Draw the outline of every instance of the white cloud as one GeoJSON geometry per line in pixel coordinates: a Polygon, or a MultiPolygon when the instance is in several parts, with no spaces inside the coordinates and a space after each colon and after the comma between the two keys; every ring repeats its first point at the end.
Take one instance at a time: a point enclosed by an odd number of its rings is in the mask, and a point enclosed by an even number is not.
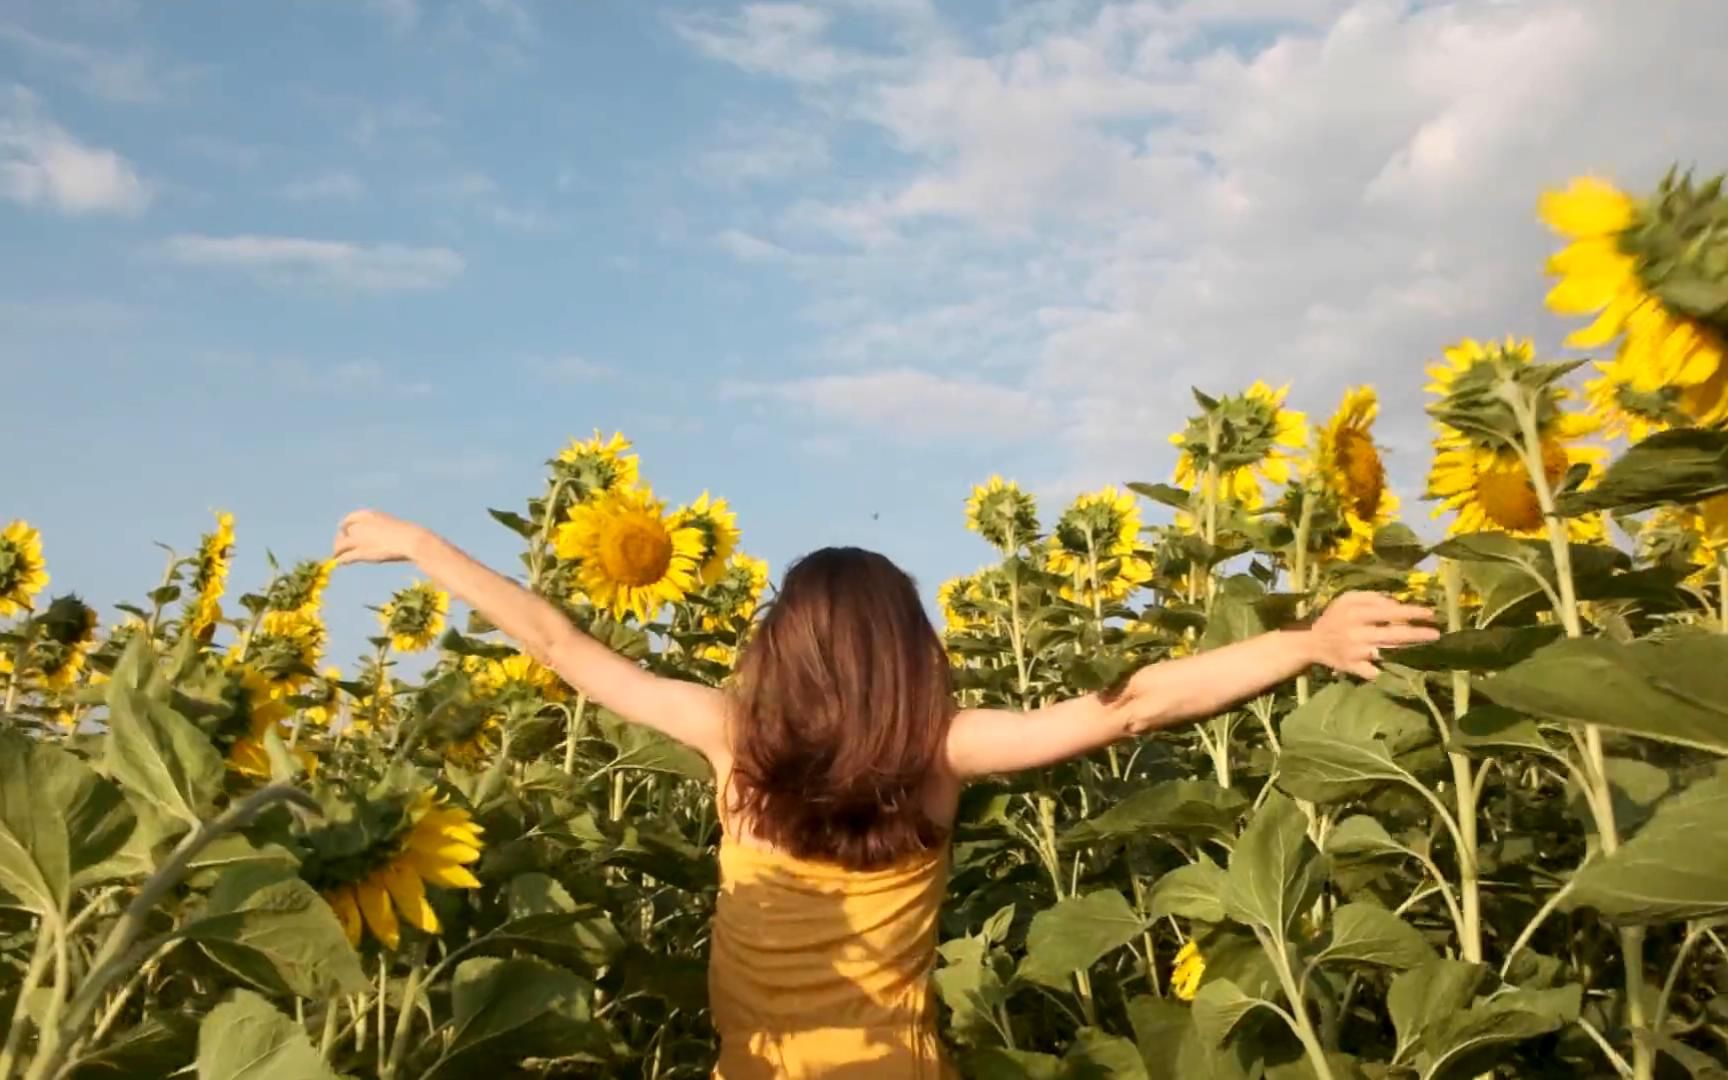
{"type": "Polygon", "coordinates": [[[450,248],[358,243],[263,235],[214,236],[184,233],[170,238],[163,249],[170,259],[189,265],[246,270],[272,280],[321,284],[364,291],[432,290],[450,284],[464,269],[464,259],[450,248]]]}
{"type": "Polygon", "coordinates": [[[734,382],[723,387],[723,394],[731,398],[776,401],[806,407],[825,417],[864,427],[886,429],[915,442],[969,439],[1007,440],[1024,431],[1040,430],[1043,413],[1035,396],[1025,391],[968,378],[949,378],[906,367],[865,373],[816,376],[776,383],[734,382]]]}
{"type": "Polygon", "coordinates": [[[714,236],[715,243],[734,258],[743,262],[760,262],[789,259],[791,255],[783,246],[764,240],[740,229],[726,229],[714,236]]]}
{"type": "Polygon", "coordinates": [[[723,185],[736,186],[757,182],[778,180],[825,168],[830,161],[827,140],[821,133],[808,127],[757,125],[729,125],[722,130],[718,144],[702,153],[699,159],[699,169],[707,177],[723,185]]]}
{"type": "MultiPolygon", "coordinates": [[[[1554,345],[1559,324],[1542,312],[1542,258],[1556,243],[1533,218],[1539,191],[1581,172],[1603,172],[1642,188],[1673,163],[1728,167],[1728,133],[1716,104],[1728,98],[1728,72],[1714,44],[1728,39],[1728,4],[1653,0],[1633,5],[1604,0],[1151,0],[1101,4],[1056,1],[1023,5],[964,45],[942,30],[876,55],[859,52],[832,5],[747,5],[734,15],[679,25],[687,41],[708,56],[794,85],[812,105],[868,127],[902,154],[895,167],[789,204],[776,224],[720,233],[738,258],[770,252],[817,293],[824,359],[903,368],[988,371],[991,391],[1034,395],[1060,417],[1071,468],[1108,476],[1151,475],[1169,467],[1165,437],[1191,408],[1188,387],[1235,390],[1257,377],[1294,382],[1297,405],[1323,414],[1350,382],[1375,380],[1389,401],[1382,429],[1408,482],[1422,467],[1421,363],[1463,335],[1531,333],[1554,345]]],[[[881,413],[882,427],[905,430],[893,412],[881,413]]]]}
{"type": "Polygon", "coordinates": [[[523,362],[526,369],[534,376],[544,381],[555,383],[583,383],[608,380],[615,376],[616,372],[612,367],[581,355],[574,353],[550,356],[527,357],[523,362]]]}
{"type": "Polygon", "coordinates": [[[36,34],[20,26],[0,24],[0,41],[69,77],[69,81],[81,91],[106,100],[128,104],[153,104],[187,90],[196,75],[192,69],[162,63],[146,50],[134,47],[116,52],[36,34]]]}
{"type": "Polygon", "coordinates": [[[130,162],[113,150],[86,145],[46,116],[34,94],[21,87],[13,87],[8,95],[0,97],[0,196],[27,206],[47,206],[67,215],[100,214],[137,214],[151,202],[152,191],[130,162]]]}
{"type": "Polygon", "coordinates": [[[338,170],[319,173],[288,182],[281,189],[283,197],[295,201],[352,201],[363,197],[367,190],[365,182],[350,172],[338,170]]]}

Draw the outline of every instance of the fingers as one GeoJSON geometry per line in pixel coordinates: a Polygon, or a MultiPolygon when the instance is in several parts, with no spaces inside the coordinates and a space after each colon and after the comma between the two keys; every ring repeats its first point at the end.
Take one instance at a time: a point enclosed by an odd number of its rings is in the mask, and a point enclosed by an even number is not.
{"type": "Polygon", "coordinates": [[[1378,678],[1380,674],[1379,668],[1372,662],[1366,660],[1346,665],[1344,670],[1351,674],[1370,682],[1378,678]]]}
{"type": "Polygon", "coordinates": [[[1441,635],[1440,631],[1432,626],[1410,625],[1389,625],[1375,629],[1371,636],[1373,641],[1379,646],[1386,648],[1436,641],[1441,635]]]}

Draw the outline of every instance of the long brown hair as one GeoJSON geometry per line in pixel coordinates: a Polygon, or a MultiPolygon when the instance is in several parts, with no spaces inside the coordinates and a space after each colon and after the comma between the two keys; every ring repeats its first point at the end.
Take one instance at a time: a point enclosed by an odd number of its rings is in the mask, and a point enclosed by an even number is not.
{"type": "Polygon", "coordinates": [[[920,601],[913,581],[886,557],[856,548],[828,548],[812,553],[792,566],[740,659],[733,688],[733,809],[757,838],[799,857],[829,861],[854,869],[877,869],[939,844],[945,837],[923,808],[926,782],[939,760],[954,707],[950,671],[942,644],[920,601]]]}

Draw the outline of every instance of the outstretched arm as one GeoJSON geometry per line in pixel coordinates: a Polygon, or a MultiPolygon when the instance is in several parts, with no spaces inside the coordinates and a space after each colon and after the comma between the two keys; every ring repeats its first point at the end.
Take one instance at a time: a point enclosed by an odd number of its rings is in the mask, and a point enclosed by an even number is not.
{"type": "Polygon", "coordinates": [[[376,511],[358,511],[344,519],[335,541],[334,556],[338,563],[411,561],[434,582],[471,605],[528,653],[586,696],[629,720],[649,726],[704,753],[711,761],[724,752],[724,704],[719,691],[696,684],[658,677],[581,632],[552,604],[485,566],[426,528],[376,511]]]}
{"type": "Polygon", "coordinates": [[[1205,653],[1146,666],[1115,691],[1088,695],[1032,711],[970,710],[956,716],[947,743],[949,767],[961,778],[1011,772],[1053,764],[1125,738],[1211,716],[1268,690],[1318,663],[1369,679],[1377,674],[1375,662],[1381,649],[1433,640],[1439,633],[1429,625],[1433,613],[1374,593],[1349,593],[1332,603],[1310,629],[1273,632],[1205,653]]]}

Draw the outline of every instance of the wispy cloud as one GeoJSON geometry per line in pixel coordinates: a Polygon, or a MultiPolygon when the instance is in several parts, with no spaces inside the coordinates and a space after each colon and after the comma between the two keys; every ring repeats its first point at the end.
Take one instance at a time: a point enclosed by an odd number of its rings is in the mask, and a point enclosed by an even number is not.
{"type": "Polygon", "coordinates": [[[610,366],[578,354],[570,353],[561,355],[528,357],[523,360],[523,367],[533,376],[546,382],[559,383],[586,383],[609,380],[616,376],[616,370],[610,366]]]}
{"type": "Polygon", "coordinates": [[[456,251],[441,247],[418,247],[393,244],[370,244],[268,235],[213,236],[200,234],[183,234],[169,238],[163,249],[169,259],[188,265],[248,270],[271,281],[320,284],[372,292],[434,289],[448,285],[461,274],[466,263],[456,251]]]}
{"type": "Polygon", "coordinates": [[[558,228],[558,220],[543,209],[510,198],[495,180],[487,173],[469,170],[424,183],[417,188],[417,194],[430,200],[457,205],[500,228],[521,232],[543,232],[558,228]]]}
{"type": "Polygon", "coordinates": [[[127,159],[111,149],[89,146],[53,122],[43,110],[37,97],[25,88],[15,86],[0,99],[0,196],[27,206],[45,206],[69,215],[98,214],[138,214],[150,204],[153,190],[127,159]]]}
{"type": "Polygon", "coordinates": [[[826,138],[818,131],[800,127],[756,124],[728,126],[722,130],[716,145],[703,152],[698,159],[698,170],[708,178],[728,186],[784,179],[826,167],[829,162],[829,149],[826,138]]]}
{"type": "Polygon", "coordinates": [[[365,182],[350,172],[334,170],[303,177],[289,182],[281,188],[283,197],[295,201],[319,202],[332,201],[353,201],[362,197],[368,192],[365,182]]]}
{"type": "Polygon", "coordinates": [[[739,229],[726,229],[715,235],[714,241],[721,249],[740,261],[747,262],[760,262],[791,259],[792,255],[788,250],[781,246],[739,229]]]}
{"type": "Polygon", "coordinates": [[[971,378],[942,376],[907,367],[863,373],[824,375],[771,383],[739,381],[723,385],[722,394],[728,398],[796,404],[824,417],[862,427],[886,430],[918,443],[958,439],[1007,440],[1039,428],[1042,411],[1036,396],[1028,391],[971,378]]]}
{"type": "Polygon", "coordinates": [[[64,78],[80,91],[105,100],[127,104],[154,104],[184,92],[195,81],[197,74],[193,68],[163,62],[148,51],[134,47],[121,51],[113,51],[37,34],[20,26],[0,24],[0,44],[7,45],[64,78]]]}

